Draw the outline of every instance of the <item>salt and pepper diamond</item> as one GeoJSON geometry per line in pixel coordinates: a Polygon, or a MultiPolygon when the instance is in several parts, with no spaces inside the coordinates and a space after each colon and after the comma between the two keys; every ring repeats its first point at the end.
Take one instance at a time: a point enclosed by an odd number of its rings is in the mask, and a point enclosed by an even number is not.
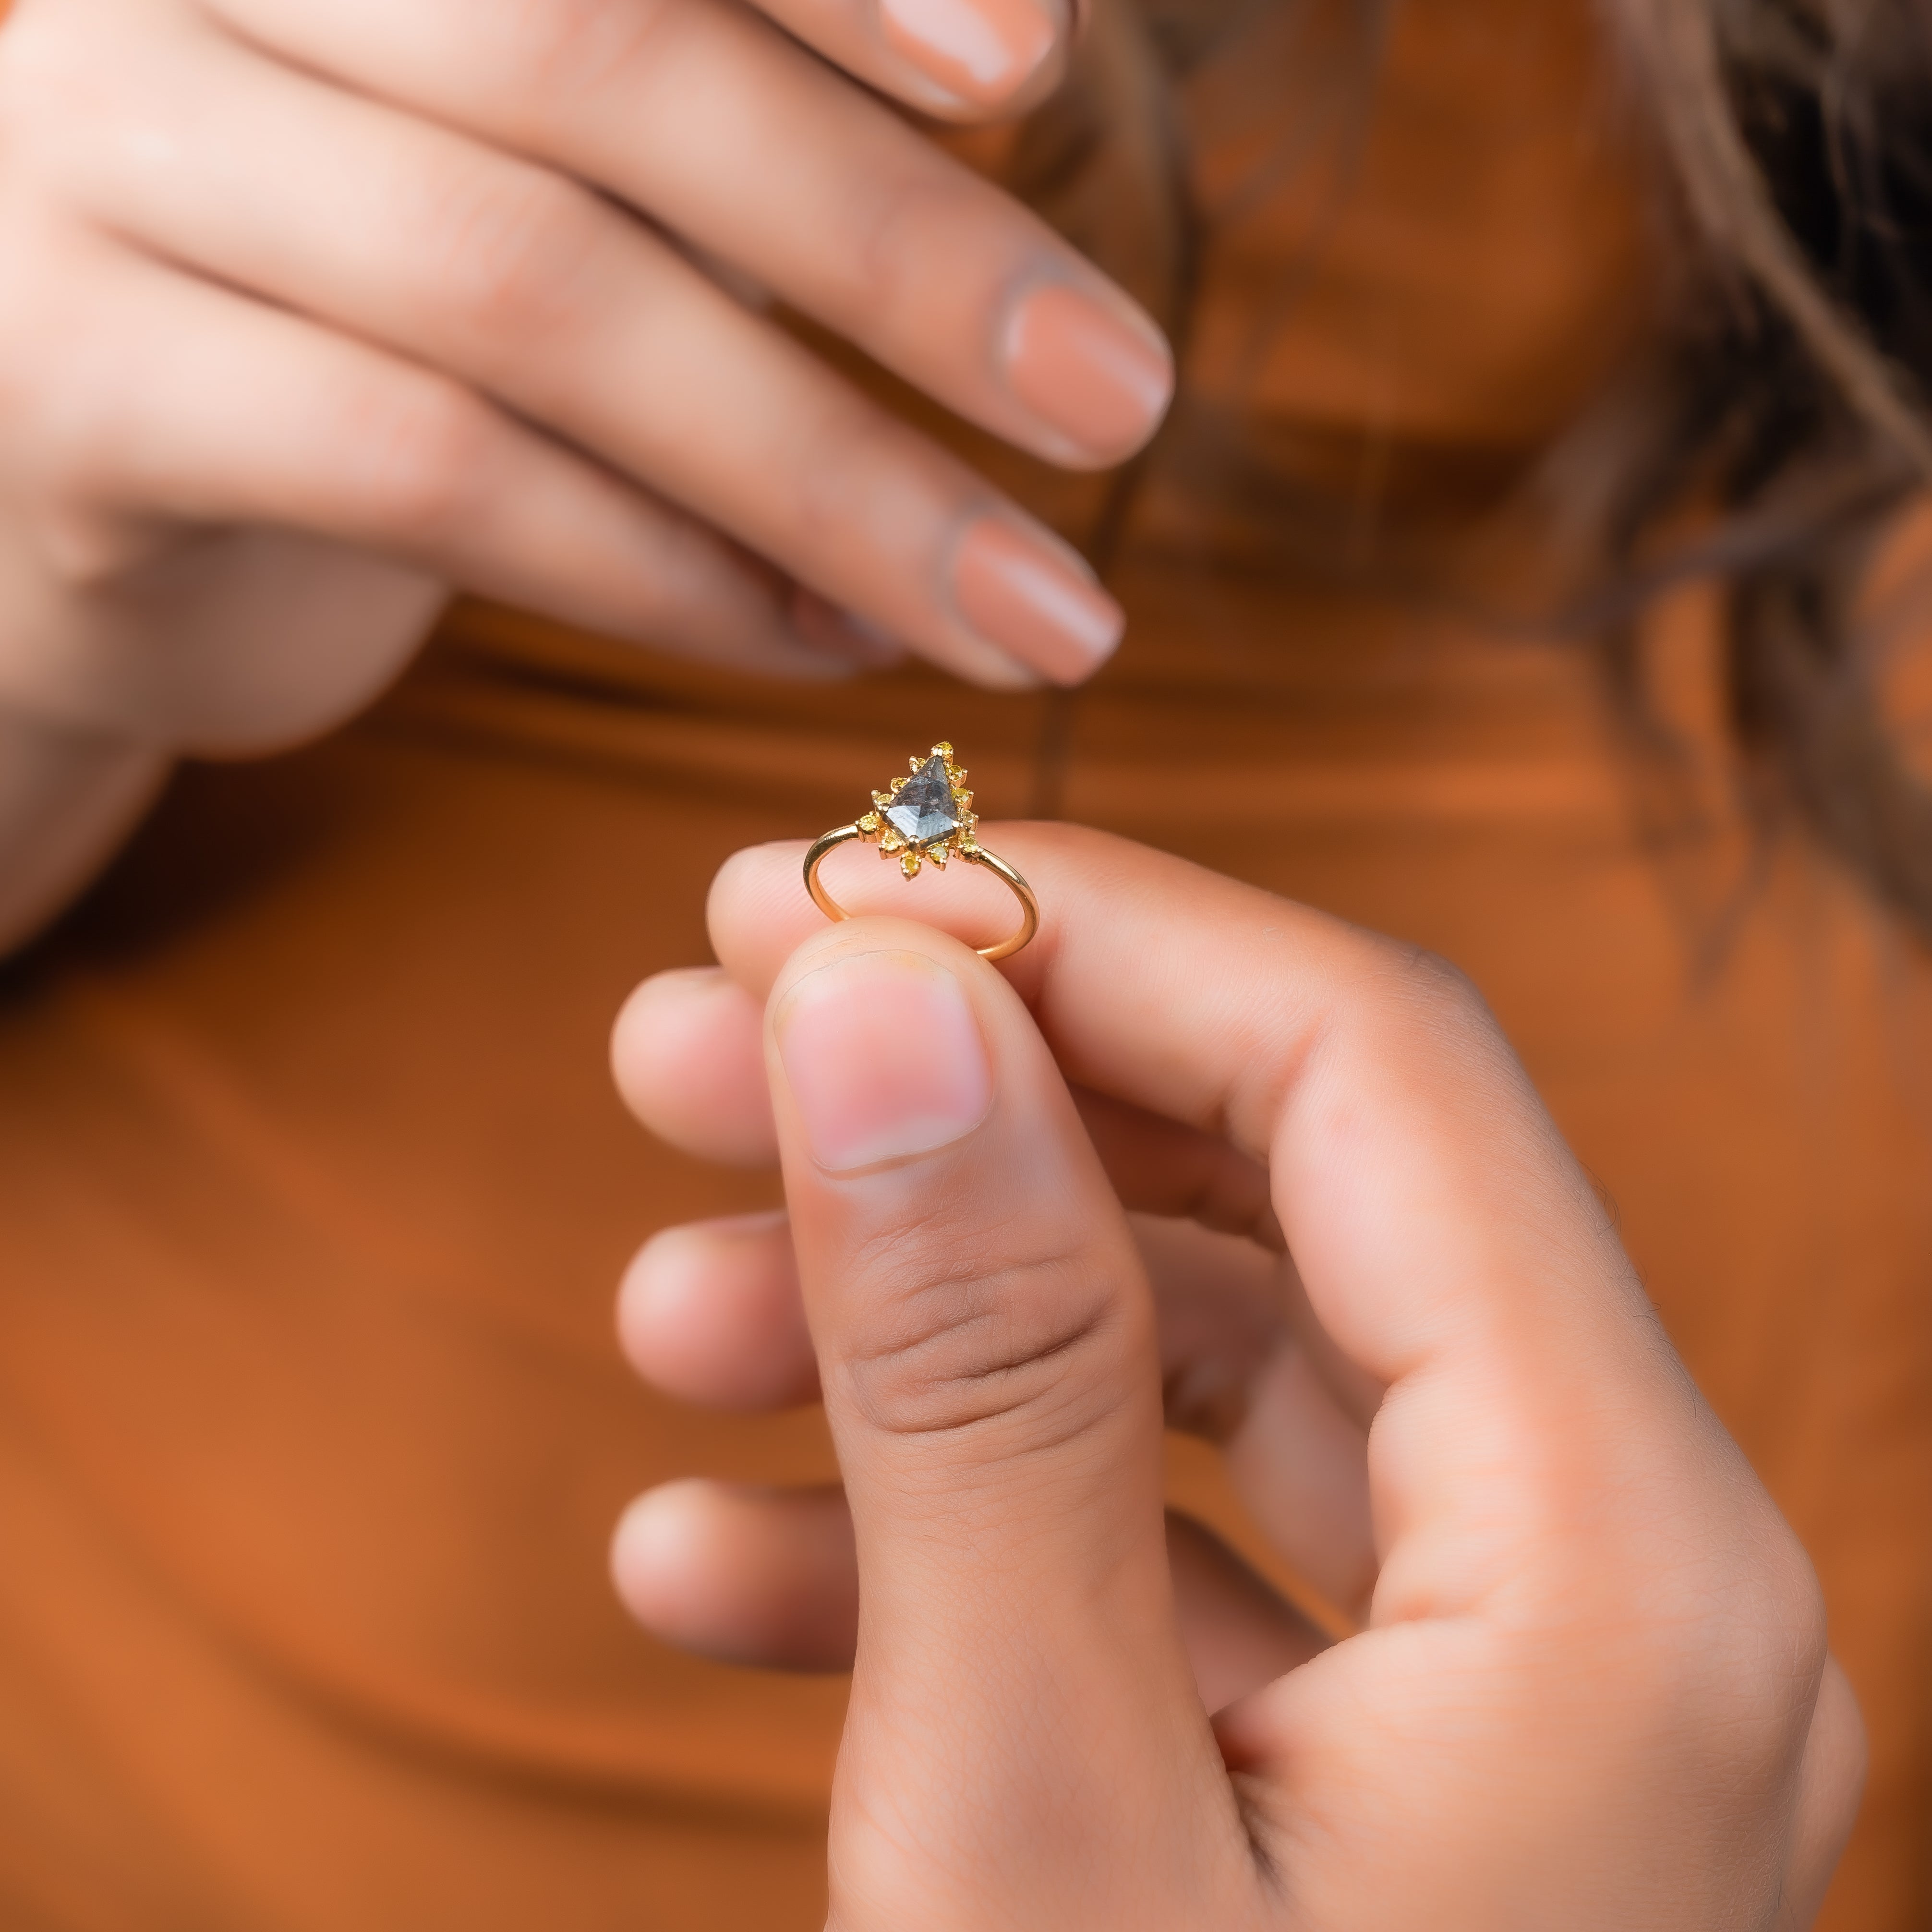
{"type": "Polygon", "coordinates": [[[904,876],[913,878],[928,860],[943,870],[950,858],[976,856],[972,793],[963,788],[966,773],[952,764],[952,746],[944,741],[933,746],[929,757],[909,760],[910,776],[894,780],[890,790],[872,794],[876,809],[857,820],[857,830],[878,843],[882,858],[896,855],[904,876]]]}
{"type": "Polygon", "coordinates": [[[895,794],[883,815],[910,846],[923,847],[943,838],[958,830],[960,820],[952,795],[950,774],[943,754],[929,757],[906,784],[895,794]]]}

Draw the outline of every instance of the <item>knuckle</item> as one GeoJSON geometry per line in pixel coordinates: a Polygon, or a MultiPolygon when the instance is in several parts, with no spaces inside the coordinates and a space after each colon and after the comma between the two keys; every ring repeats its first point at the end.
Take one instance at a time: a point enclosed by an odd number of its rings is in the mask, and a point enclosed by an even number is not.
{"type": "Polygon", "coordinates": [[[523,350],[555,334],[578,307],[581,280],[600,238],[601,223],[584,193],[538,170],[492,170],[481,176],[464,169],[440,184],[422,229],[435,245],[424,254],[426,300],[441,308],[461,332],[490,349],[523,350]]]}
{"type": "MultiPolygon", "coordinates": [[[[1111,1286],[1090,1257],[1050,1245],[1017,1258],[983,1257],[950,1244],[930,1258],[937,1267],[910,1270],[916,1286],[887,1297],[868,1312],[864,1342],[844,1356],[843,1376],[856,1409],[873,1427],[890,1435],[927,1436],[967,1431],[1000,1420],[1018,1421],[1040,1445],[1081,1430],[1118,1378],[1108,1374],[1117,1328],[1111,1286]]],[[[898,1231],[855,1257],[855,1280],[886,1271],[903,1280],[909,1273],[906,1235],[898,1231]]]]}
{"type": "Polygon", "coordinates": [[[496,452],[494,427],[485,406],[462,388],[434,379],[371,388],[344,396],[338,416],[350,448],[361,453],[355,485],[370,512],[387,534],[421,543],[434,543],[461,526],[472,511],[496,452]]]}
{"type": "Polygon", "coordinates": [[[850,239],[832,258],[843,263],[842,301],[868,338],[873,340],[898,335],[917,324],[919,311],[925,304],[931,236],[970,235],[973,224],[957,190],[898,171],[868,182],[848,202],[842,214],[850,239]]]}
{"type": "Polygon", "coordinates": [[[1418,1078],[1452,1082],[1467,1100],[1486,1093],[1490,1104],[1501,1104],[1507,1094],[1522,1100],[1527,1088],[1514,1053],[1480,991],[1466,973],[1448,958],[1424,947],[1379,939],[1373,940],[1369,970],[1358,980],[1351,1016],[1352,1024],[1372,1052],[1382,1058],[1399,1058],[1410,1065],[1418,1078]]]}
{"type": "Polygon", "coordinates": [[[916,433],[857,393],[833,390],[826,397],[812,421],[799,426],[790,442],[792,459],[782,481],[783,513],[790,540],[800,558],[832,558],[851,554],[856,542],[878,555],[902,556],[944,525],[934,506],[951,504],[960,494],[916,433]]]}
{"type": "Polygon", "coordinates": [[[587,94],[606,86],[619,71],[632,73],[680,10],[680,0],[635,0],[635,4],[613,7],[605,0],[506,0],[506,4],[488,9],[488,58],[506,104],[526,116],[532,102],[542,103],[550,114],[566,113],[587,94]]]}
{"type": "Polygon", "coordinates": [[[50,502],[21,520],[37,541],[39,554],[52,579],[66,592],[86,595],[118,582],[166,554],[174,535],[160,524],[80,506],[50,502]]]}
{"type": "Polygon", "coordinates": [[[1685,1562],[1635,1564],[1610,1587],[1613,1596],[1626,1599],[1624,1619],[1641,1635],[1637,1654],[1648,1659],[1637,1676],[1660,1719],[1699,1737],[1714,1760],[1738,1772],[1785,1763],[1803,1743],[1826,1662],[1826,1618],[1821,1587],[1802,1546],[1766,1498],[1757,1499],[1685,1562]]]}
{"type": "Polygon", "coordinates": [[[1487,1020],[1487,1007],[1469,976],[1445,956],[1423,946],[1394,947],[1394,987],[1403,1001],[1432,1018],[1465,1023],[1479,1018],[1487,1020]]]}
{"type": "Polygon", "coordinates": [[[1742,1614],[1731,1621],[1738,1634],[1736,1669],[1738,1686],[1751,1702],[1773,1717],[1782,1716],[1798,1701],[1807,1712],[1826,1658],[1826,1608],[1816,1574],[1796,1537],[1766,1506],[1771,1521],[1757,1535],[1762,1546],[1750,1566],[1749,1592],[1742,1614]]]}
{"type": "Polygon", "coordinates": [[[1378,1054],[1412,1055],[1419,1049],[1432,1061],[1446,1055],[1455,1063],[1482,1064],[1508,1048],[1481,993],[1464,972],[1444,956],[1424,947],[1369,935],[1364,963],[1345,1007],[1348,1025],[1378,1054]]]}

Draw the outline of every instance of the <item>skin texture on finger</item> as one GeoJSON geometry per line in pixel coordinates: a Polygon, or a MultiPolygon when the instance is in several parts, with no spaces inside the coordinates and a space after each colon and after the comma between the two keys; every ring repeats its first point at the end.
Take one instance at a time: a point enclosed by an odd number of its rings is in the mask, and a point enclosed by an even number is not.
{"type": "Polygon", "coordinates": [[[1246,1838],[1207,1730],[1176,1628],[1161,1524],[1160,1370],[1151,1302],[1126,1225],[1062,1082],[1029,1018],[993,968],[954,941],[903,922],[863,921],[822,931],[798,951],[772,989],[767,1055],[800,1272],[832,1432],[853,1509],[862,1583],[860,1635],[848,1732],[868,1743],[842,1757],[834,1796],[834,1906],[937,1925],[982,1924],[1018,1907],[1042,1923],[1112,1918],[1108,1903],[1144,1913],[1147,1885],[1210,1902],[1245,1880],[1246,1838]],[[961,1831],[942,1844],[908,1834],[900,1821],[941,1763],[961,1831]],[[1138,1868],[1096,1862],[1123,1832],[1160,1850],[1138,1868]],[[996,1870],[961,1855],[974,1843],[1012,1846],[996,1870]],[[1140,1773],[1130,1791],[1094,1772],[1124,1762],[1140,1773]]]}
{"type": "MultiPolygon", "coordinates": [[[[666,583],[659,623],[678,613],[678,590],[699,562],[731,576],[794,652],[802,643],[781,598],[719,539],[655,502],[660,494],[962,674],[1002,686],[1085,675],[1118,640],[1120,614],[1076,554],[724,292],[648,227],[573,181],[276,65],[211,33],[160,37],[162,73],[101,111],[120,139],[45,137],[70,191],[101,223],[141,246],[448,374],[648,488],[656,522],[678,536],[649,560],[666,583]]],[[[610,628],[610,615],[577,608],[564,615],[610,628]]],[[[747,644],[760,640],[739,612],[747,644]]]]}
{"type": "Polygon", "coordinates": [[[319,8],[298,0],[220,0],[219,12],[250,38],[310,66],[592,182],[741,269],[951,408],[1049,460],[1087,465],[1120,461],[1151,434],[1172,388],[1171,363],[1160,334],[1141,310],[1033,217],[748,10],[712,0],[596,6],[564,0],[545,8],[476,8],[461,0],[425,0],[406,10],[365,0],[319,8]],[[1028,347],[1028,304],[1046,290],[1079,304],[1082,322],[1043,320],[1048,340],[1028,347]],[[1064,423],[1052,419],[1064,396],[1082,405],[1064,423]],[[1064,382],[1044,372],[1064,359],[1078,368],[1064,382]]]}

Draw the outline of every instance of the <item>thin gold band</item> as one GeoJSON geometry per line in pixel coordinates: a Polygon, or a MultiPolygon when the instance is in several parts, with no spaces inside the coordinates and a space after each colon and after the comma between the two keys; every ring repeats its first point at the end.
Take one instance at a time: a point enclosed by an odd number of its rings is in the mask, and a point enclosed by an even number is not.
{"type": "MultiPolygon", "coordinates": [[[[992,872],[1009,886],[1022,906],[1022,924],[1016,933],[994,945],[976,948],[980,956],[991,962],[1004,958],[1021,950],[1036,935],[1039,923],[1038,905],[1032,890],[1021,874],[995,854],[982,847],[961,847],[958,857],[992,872]]],[[[817,878],[819,866],[827,854],[844,843],[867,839],[873,836],[857,823],[834,828],[820,836],[809,848],[803,863],[804,885],[815,904],[833,922],[844,921],[852,916],[830,896],[817,878]]]]}

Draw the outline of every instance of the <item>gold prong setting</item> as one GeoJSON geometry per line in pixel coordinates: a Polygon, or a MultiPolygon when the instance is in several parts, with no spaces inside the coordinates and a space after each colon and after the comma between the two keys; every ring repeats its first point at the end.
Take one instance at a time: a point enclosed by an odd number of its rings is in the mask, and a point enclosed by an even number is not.
{"type": "Polygon", "coordinates": [[[819,871],[827,856],[847,843],[866,842],[878,847],[882,859],[897,858],[903,876],[910,880],[929,862],[941,869],[956,858],[991,872],[1006,884],[1019,904],[1022,919],[1018,928],[997,943],[974,948],[980,958],[991,962],[1006,959],[1028,945],[1040,930],[1040,907],[1030,885],[1010,862],[978,842],[973,793],[965,787],[966,772],[955,764],[953,746],[942,740],[924,758],[911,758],[908,776],[872,794],[873,808],[850,823],[832,827],[812,843],[803,857],[802,876],[806,893],[828,920],[841,922],[852,916],[826,889],[819,871]]]}
{"type": "Polygon", "coordinates": [[[874,808],[855,821],[859,834],[878,847],[882,859],[897,858],[902,875],[909,880],[928,862],[942,871],[951,859],[976,855],[976,817],[971,810],[974,794],[964,785],[968,772],[955,765],[952,746],[940,740],[924,759],[915,755],[909,759],[909,773],[872,794],[874,808]]]}

